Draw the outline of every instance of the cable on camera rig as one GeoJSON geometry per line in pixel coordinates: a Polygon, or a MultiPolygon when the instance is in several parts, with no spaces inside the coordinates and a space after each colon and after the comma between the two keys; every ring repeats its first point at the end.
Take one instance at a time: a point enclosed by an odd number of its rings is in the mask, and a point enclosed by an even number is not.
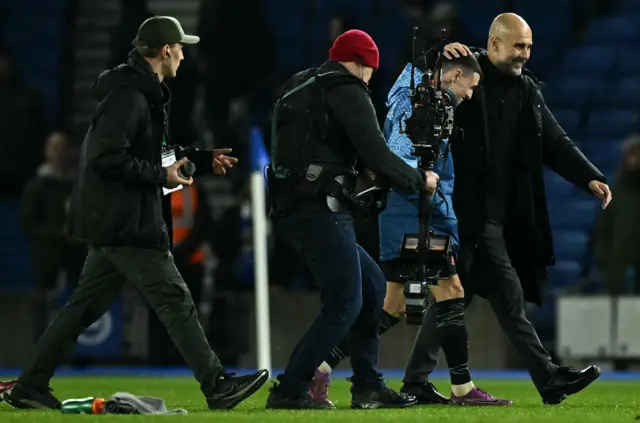
{"type": "MultiPolygon", "coordinates": [[[[405,119],[404,130],[400,124],[401,132],[406,134],[411,141],[413,149],[412,155],[418,158],[418,167],[426,172],[434,170],[436,161],[444,156],[442,152],[442,140],[450,138],[454,128],[454,109],[457,103],[456,95],[450,90],[441,87],[442,66],[441,59],[446,42],[445,38],[446,30],[442,29],[442,40],[416,58],[415,52],[418,28],[413,27],[411,76],[409,94],[412,106],[412,115],[405,119]],[[421,82],[415,87],[415,62],[424,58],[425,68],[421,82]],[[437,57],[433,70],[428,69],[426,56],[437,48],[437,57]]],[[[405,279],[404,292],[406,308],[406,322],[410,325],[421,325],[426,311],[429,285],[438,285],[439,276],[453,258],[452,241],[450,236],[437,236],[429,231],[432,197],[422,190],[419,195],[418,211],[419,227],[418,234],[404,234],[400,256],[405,268],[411,268],[405,279]]]]}

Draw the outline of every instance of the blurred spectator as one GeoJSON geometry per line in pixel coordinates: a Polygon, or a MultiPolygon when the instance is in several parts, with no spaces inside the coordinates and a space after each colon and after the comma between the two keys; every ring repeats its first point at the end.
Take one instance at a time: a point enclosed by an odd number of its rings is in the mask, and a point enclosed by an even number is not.
{"type": "Polygon", "coordinates": [[[0,155],[4,162],[0,175],[4,183],[1,196],[10,197],[18,197],[24,186],[42,161],[42,151],[47,128],[42,102],[38,94],[27,86],[18,75],[14,62],[8,50],[0,45],[0,117],[0,155]]]}
{"type": "Polygon", "coordinates": [[[596,259],[599,267],[603,272],[609,294],[617,296],[633,293],[640,296],[640,136],[634,134],[628,142],[624,149],[623,159],[618,171],[616,185],[612,188],[615,192],[615,199],[605,211],[600,216],[596,231],[596,259]]]}
{"type": "Polygon", "coordinates": [[[68,288],[76,285],[80,275],[87,252],[83,246],[71,243],[65,234],[65,228],[68,206],[68,202],[75,174],[70,159],[70,142],[66,134],[59,132],[53,132],[46,142],[45,155],[46,159],[25,187],[22,198],[21,213],[21,224],[30,244],[35,272],[38,301],[36,325],[36,338],[41,334],[47,323],[48,293],[56,289],[58,280],[62,272],[65,274],[68,288]]]}

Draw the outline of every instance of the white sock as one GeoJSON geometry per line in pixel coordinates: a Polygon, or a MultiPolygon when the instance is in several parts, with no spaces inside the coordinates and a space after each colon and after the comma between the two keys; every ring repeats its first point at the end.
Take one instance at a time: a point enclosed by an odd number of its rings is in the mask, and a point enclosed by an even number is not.
{"type": "Polygon", "coordinates": [[[323,362],[318,368],[319,371],[326,374],[330,374],[332,372],[332,368],[325,362],[323,362]]]}
{"type": "Polygon", "coordinates": [[[451,389],[453,394],[458,397],[461,397],[467,395],[475,386],[474,384],[471,380],[470,382],[460,385],[452,385],[451,389]]]}

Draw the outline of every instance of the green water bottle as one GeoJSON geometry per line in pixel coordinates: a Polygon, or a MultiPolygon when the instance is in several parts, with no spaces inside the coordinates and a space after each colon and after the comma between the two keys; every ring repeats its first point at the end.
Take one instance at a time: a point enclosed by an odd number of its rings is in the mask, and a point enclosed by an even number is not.
{"type": "Polygon", "coordinates": [[[61,412],[65,414],[103,414],[105,400],[103,398],[87,397],[88,398],[74,399],[69,399],[62,402],[61,412]]]}

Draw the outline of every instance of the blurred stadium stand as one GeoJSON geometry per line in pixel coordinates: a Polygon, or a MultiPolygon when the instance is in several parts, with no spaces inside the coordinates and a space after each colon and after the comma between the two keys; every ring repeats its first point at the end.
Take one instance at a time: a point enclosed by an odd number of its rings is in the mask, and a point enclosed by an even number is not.
{"type": "MultiPolygon", "coordinates": [[[[493,18],[501,12],[513,11],[522,15],[533,28],[534,46],[529,66],[545,83],[543,92],[550,108],[569,135],[607,176],[612,177],[621,158],[621,143],[636,127],[640,113],[640,55],[635,53],[640,37],[640,0],[601,2],[594,0],[457,0],[458,19],[468,38],[462,41],[481,47],[485,47],[488,28],[493,18]]],[[[328,23],[335,16],[348,16],[355,26],[371,33],[381,51],[381,69],[376,73],[374,99],[382,102],[396,75],[398,61],[406,48],[409,20],[396,2],[379,0],[263,0],[265,12],[278,49],[277,74],[287,74],[320,63],[325,57],[329,46],[328,23]]],[[[38,89],[44,95],[48,116],[57,125],[75,121],[72,116],[66,116],[59,106],[69,100],[61,97],[61,82],[66,73],[71,72],[63,57],[80,43],[66,43],[69,18],[79,6],[72,0],[5,0],[6,13],[3,38],[6,45],[20,47],[13,49],[20,73],[29,85],[38,89]]],[[[597,202],[555,174],[546,171],[545,177],[550,215],[556,246],[557,265],[550,270],[549,293],[569,288],[583,276],[585,265],[589,259],[589,242],[598,208],[597,202]]],[[[3,236],[0,245],[0,291],[29,290],[34,286],[27,246],[19,227],[19,205],[17,199],[1,199],[0,204],[0,223],[3,236]]],[[[555,303],[550,300],[543,309],[533,312],[532,317],[543,339],[552,340],[555,326],[555,303]]],[[[100,6],[114,3],[106,0],[88,0],[96,10],[118,10],[100,6]]],[[[82,74],[85,93],[90,76],[103,65],[94,60],[91,74],[82,74]]],[[[87,102],[81,102],[75,113],[87,112],[87,102]]],[[[163,0],[168,10],[180,0],[163,0]]]]}

